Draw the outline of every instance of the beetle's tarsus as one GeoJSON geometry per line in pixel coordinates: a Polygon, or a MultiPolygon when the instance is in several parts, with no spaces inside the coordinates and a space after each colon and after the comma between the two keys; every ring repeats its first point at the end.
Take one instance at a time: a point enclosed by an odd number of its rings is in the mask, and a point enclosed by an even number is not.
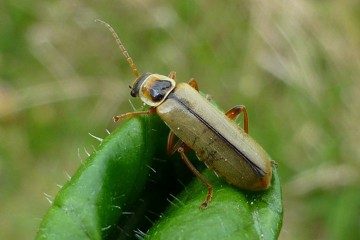
{"type": "Polygon", "coordinates": [[[208,203],[207,202],[203,202],[199,207],[201,209],[206,209],[208,207],[208,203]]]}
{"type": "Polygon", "coordinates": [[[115,116],[112,118],[114,122],[117,122],[124,118],[130,117],[132,115],[130,114],[123,114],[121,115],[115,116]]]}
{"type": "Polygon", "coordinates": [[[272,160],[270,162],[272,166],[275,166],[273,167],[278,168],[278,163],[276,161],[272,160]]]}
{"type": "Polygon", "coordinates": [[[201,210],[202,209],[206,209],[208,206],[211,200],[213,194],[212,187],[208,187],[208,194],[204,202],[199,206],[201,210]]]}
{"type": "Polygon", "coordinates": [[[116,116],[112,118],[114,122],[118,122],[120,119],[120,117],[118,116],[116,116]]]}

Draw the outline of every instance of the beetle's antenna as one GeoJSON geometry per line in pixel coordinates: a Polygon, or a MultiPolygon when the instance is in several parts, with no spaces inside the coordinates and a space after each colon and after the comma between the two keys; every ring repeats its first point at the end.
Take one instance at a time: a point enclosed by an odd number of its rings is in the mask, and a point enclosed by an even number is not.
{"type": "Polygon", "coordinates": [[[139,73],[135,64],[127,51],[124,46],[120,39],[113,28],[107,23],[99,19],[94,20],[97,22],[99,22],[104,25],[104,26],[108,28],[108,29],[112,34],[116,41],[119,48],[125,57],[131,68],[136,78],[140,77],[139,76],[139,73]]]}

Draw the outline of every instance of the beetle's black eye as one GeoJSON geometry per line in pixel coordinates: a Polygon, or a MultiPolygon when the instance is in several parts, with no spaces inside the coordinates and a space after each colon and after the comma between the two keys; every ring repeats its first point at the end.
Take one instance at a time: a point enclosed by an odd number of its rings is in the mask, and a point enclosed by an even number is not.
{"type": "Polygon", "coordinates": [[[143,74],[137,79],[135,81],[133,85],[134,86],[129,86],[131,90],[130,94],[132,97],[136,97],[138,96],[141,84],[146,80],[149,75],[151,75],[151,73],[145,73],[143,74]]]}
{"type": "Polygon", "coordinates": [[[157,80],[151,88],[149,89],[152,100],[156,102],[161,101],[168,92],[169,89],[171,89],[172,85],[170,81],[166,80],[157,80]]]}
{"type": "Polygon", "coordinates": [[[137,97],[137,93],[134,88],[130,93],[131,96],[133,97],[137,97]]]}

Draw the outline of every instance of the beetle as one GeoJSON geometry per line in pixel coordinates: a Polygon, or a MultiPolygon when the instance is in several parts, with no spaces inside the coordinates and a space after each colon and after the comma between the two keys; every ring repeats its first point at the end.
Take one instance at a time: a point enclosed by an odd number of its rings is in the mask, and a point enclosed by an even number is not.
{"type": "Polygon", "coordinates": [[[127,60],[136,78],[134,82],[130,87],[132,97],[139,97],[146,105],[150,106],[149,110],[125,113],[112,118],[116,122],[122,119],[147,114],[157,114],[171,130],[168,137],[167,150],[169,154],[179,153],[188,167],[208,188],[208,192],[204,201],[199,207],[206,208],[210,202],[213,195],[213,190],[212,186],[191,163],[185,153],[190,149],[194,150],[199,160],[203,161],[207,167],[213,169],[216,174],[221,177],[229,184],[239,188],[254,191],[269,189],[272,176],[272,161],[261,146],[248,135],[248,115],[246,109],[242,104],[232,108],[224,114],[219,110],[205,97],[200,94],[197,82],[193,78],[187,83],[176,83],[176,73],[171,71],[168,76],[150,73],[139,74],[135,64],[116,33],[110,25],[101,20],[95,20],[106,26],[113,35],[121,51],[127,60]],[[242,112],[244,117],[244,128],[240,127],[232,120],[242,112]],[[176,135],[179,140],[174,144],[176,135]]]}

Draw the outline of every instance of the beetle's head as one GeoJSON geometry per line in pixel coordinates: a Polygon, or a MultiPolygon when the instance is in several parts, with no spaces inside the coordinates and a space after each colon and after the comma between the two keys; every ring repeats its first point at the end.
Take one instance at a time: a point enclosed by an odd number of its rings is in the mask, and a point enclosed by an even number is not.
{"type": "Polygon", "coordinates": [[[153,107],[159,106],[166,98],[169,94],[175,87],[176,81],[166,76],[157,74],[145,73],[139,76],[139,73],[135,64],[116,33],[112,27],[107,23],[101,20],[95,20],[106,26],[113,35],[117,43],[120,50],[123,54],[128,62],[136,78],[136,79],[132,86],[130,86],[131,90],[131,97],[139,97],[146,104],[153,107]]]}
{"type": "Polygon", "coordinates": [[[174,80],[166,76],[157,74],[145,73],[138,77],[135,81],[131,88],[131,93],[130,93],[132,97],[139,97],[146,104],[150,106],[155,107],[161,104],[175,87],[176,84],[174,80]]]}

